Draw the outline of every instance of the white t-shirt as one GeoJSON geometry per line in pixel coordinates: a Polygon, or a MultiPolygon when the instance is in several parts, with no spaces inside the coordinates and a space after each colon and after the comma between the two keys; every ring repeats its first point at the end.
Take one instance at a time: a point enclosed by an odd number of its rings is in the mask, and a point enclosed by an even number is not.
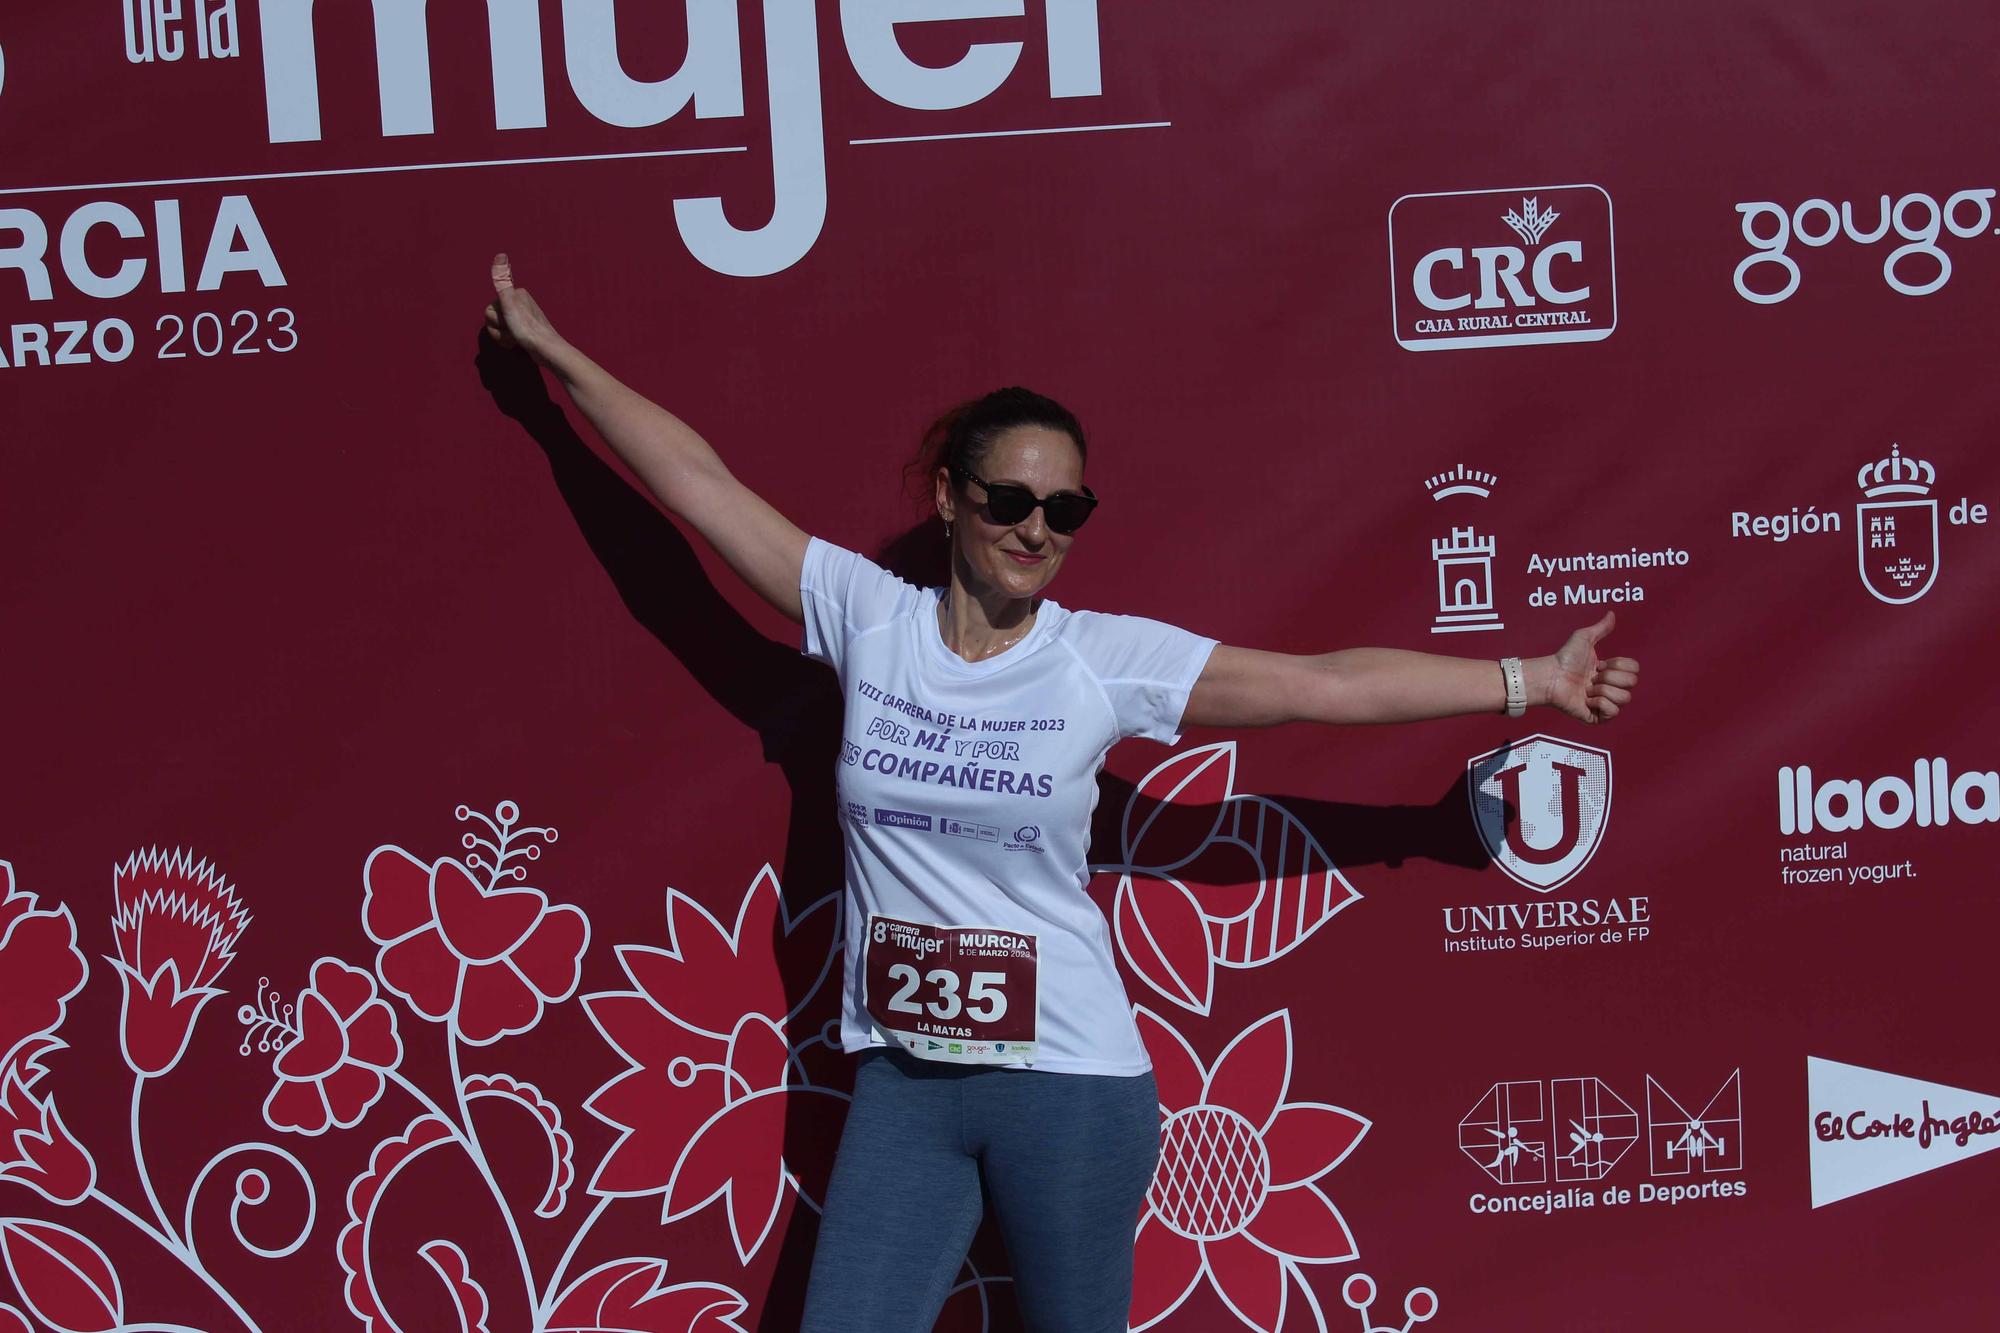
{"type": "MultiPolygon", "coordinates": [[[[895,1044],[934,1059],[965,1059],[1058,1072],[1137,1075],[1151,1068],[1114,963],[1108,923],[1089,895],[1086,855],[1098,773],[1112,744],[1131,735],[1174,744],[1187,698],[1216,641],[1152,619],[1066,609],[1044,598],[1028,636],[990,659],[968,663],[945,645],[936,621],[942,589],[919,589],[853,552],[813,538],[801,575],[805,654],[835,667],[844,699],[843,743],[836,784],[845,843],[846,925],[841,1042],[847,1052],[895,1044]],[[990,929],[1014,958],[1025,935],[1035,956],[1033,982],[969,962],[959,977],[924,978],[927,945],[904,926],[990,929]],[[871,924],[877,914],[898,924],[875,961],[877,1010],[899,991],[895,1033],[871,1018],[864,990],[871,924]],[[1009,1059],[1009,1043],[968,1040],[991,1032],[957,1026],[1013,1003],[1002,1023],[1032,1024],[1024,1060],[1009,1059]],[[922,959],[893,984],[884,983],[879,970],[890,957],[922,959]]],[[[989,936],[967,932],[950,945],[977,954],[989,936]]]]}

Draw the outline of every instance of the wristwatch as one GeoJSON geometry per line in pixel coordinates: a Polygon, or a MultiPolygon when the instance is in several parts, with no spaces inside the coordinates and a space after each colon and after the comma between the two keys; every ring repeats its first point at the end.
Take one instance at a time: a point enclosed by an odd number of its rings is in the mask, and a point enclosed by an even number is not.
{"type": "Polygon", "coordinates": [[[1505,715],[1510,718],[1524,716],[1527,705],[1524,670],[1519,657],[1505,657],[1499,663],[1505,680],[1506,702],[1505,715]]]}

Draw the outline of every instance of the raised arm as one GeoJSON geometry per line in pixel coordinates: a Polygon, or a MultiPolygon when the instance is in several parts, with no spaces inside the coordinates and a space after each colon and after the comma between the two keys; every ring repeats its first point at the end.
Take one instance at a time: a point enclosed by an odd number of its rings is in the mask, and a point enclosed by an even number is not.
{"type": "Polygon", "coordinates": [[[527,290],[515,286],[508,256],[500,253],[491,265],[495,300],[486,308],[486,333],[502,346],[519,347],[553,372],[593,427],[669,511],[690,523],[752,589],[795,622],[804,621],[799,586],[809,536],[738,480],[704,439],[676,416],[629,388],[560,337],[527,290]]]}
{"type": "MultiPolygon", "coordinates": [[[[1465,714],[1505,711],[1505,675],[1495,659],[1469,659],[1385,648],[1356,648],[1315,655],[1294,655],[1220,645],[1215,648],[1190,694],[1182,720],[1188,726],[1252,727],[1299,721],[1345,724],[1405,722],[1465,714]]],[[[1588,725],[1609,721],[1630,703],[1639,672],[1639,662],[1627,657],[1599,658],[1595,648],[1616,623],[1609,611],[1598,623],[1573,633],[1555,655],[1522,659],[1528,705],[1547,704],[1588,725]]]]}

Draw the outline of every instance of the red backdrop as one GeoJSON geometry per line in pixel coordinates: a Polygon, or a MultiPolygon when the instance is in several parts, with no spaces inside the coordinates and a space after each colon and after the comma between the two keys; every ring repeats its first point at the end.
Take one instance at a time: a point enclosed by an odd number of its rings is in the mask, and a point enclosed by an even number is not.
{"type": "MultiPolygon", "coordinates": [[[[922,573],[932,542],[897,473],[936,410],[1004,382],[1069,401],[1089,425],[1101,508],[1056,596],[1287,652],[1374,643],[1487,656],[1544,653],[1609,606],[1646,679],[1638,705],[1607,730],[1545,718],[1201,735],[1113,754],[1091,854],[1161,1084],[1167,1155],[1141,1227],[1134,1327],[1274,1330],[1980,1326],[1996,1306],[1973,1236],[1993,1206],[2000,1081],[1983,1011],[2000,744],[1988,671],[1999,544],[1989,321],[1999,276],[1986,7],[1689,3],[1626,13],[1553,5],[844,4],[326,3],[132,0],[0,16],[0,392],[5,424],[0,975],[0,1328],[781,1329],[793,1326],[847,1074],[825,1042],[838,875],[831,678],[794,652],[795,633],[639,493],[532,372],[478,348],[487,259],[502,248],[569,337],[707,433],[741,476],[809,530],[922,573]]],[[[952,1329],[1012,1327],[1003,1252],[982,1237],[945,1318],[952,1329]]]]}

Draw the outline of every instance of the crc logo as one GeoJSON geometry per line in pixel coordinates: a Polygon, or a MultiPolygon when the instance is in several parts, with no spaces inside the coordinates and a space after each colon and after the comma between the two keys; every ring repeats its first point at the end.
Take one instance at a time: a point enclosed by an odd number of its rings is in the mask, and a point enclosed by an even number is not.
{"type": "Polygon", "coordinates": [[[1615,266],[1611,198],[1601,187],[1589,184],[1410,195],[1397,199],[1389,211],[1393,332],[1400,345],[1412,351],[1603,340],[1616,328],[1615,266]]]}
{"type": "Polygon", "coordinates": [[[1545,893],[1572,879],[1596,853],[1607,823],[1612,791],[1611,755],[1606,750],[1538,734],[1493,749],[1468,761],[1467,787],[1475,828],[1490,857],[1507,875],[1528,888],[1545,893]]]}

